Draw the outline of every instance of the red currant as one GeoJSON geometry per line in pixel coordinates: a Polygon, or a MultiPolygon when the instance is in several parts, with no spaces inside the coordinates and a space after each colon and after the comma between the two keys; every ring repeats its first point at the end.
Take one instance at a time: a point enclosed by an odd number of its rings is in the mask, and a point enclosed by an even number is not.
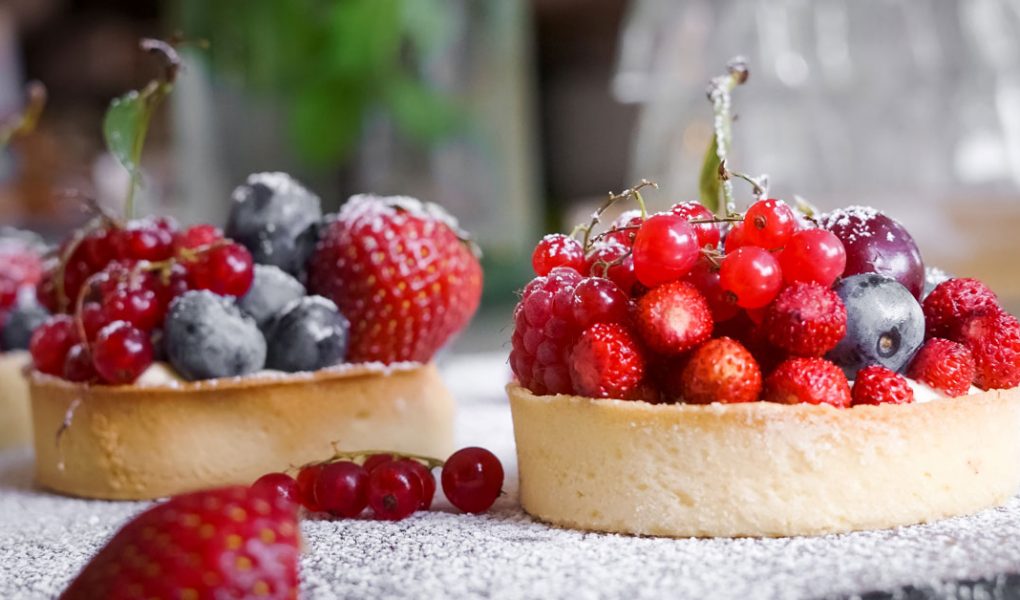
{"type": "Polygon", "coordinates": [[[724,252],[728,254],[733,252],[746,244],[744,236],[744,222],[737,222],[732,224],[725,238],[724,245],[724,252]]]}
{"type": "Polygon", "coordinates": [[[461,511],[471,513],[480,513],[489,509],[498,497],[502,488],[504,477],[504,471],[498,458],[488,450],[477,447],[469,447],[459,450],[449,457],[443,466],[441,478],[444,493],[449,501],[461,511]]]}
{"type": "Polygon", "coordinates": [[[55,267],[45,269],[36,288],[36,297],[38,302],[51,313],[57,313],[59,309],[55,279],[55,267]]]}
{"type": "Polygon", "coordinates": [[[784,201],[773,199],[756,201],[747,211],[744,217],[744,243],[771,250],[782,248],[797,229],[797,222],[793,211],[784,201]]]}
{"type": "Polygon", "coordinates": [[[584,250],[580,242],[568,236],[561,234],[551,234],[545,236],[536,246],[532,255],[532,265],[537,275],[543,276],[556,267],[560,266],[573,268],[578,271],[583,270],[585,263],[584,250]]]}
{"type": "Polygon", "coordinates": [[[95,370],[92,357],[86,345],[82,343],[78,343],[70,348],[65,358],[63,374],[64,379],[73,382],[81,383],[92,382],[99,378],[95,370]]]}
{"type": "Polygon", "coordinates": [[[726,321],[736,316],[740,309],[732,300],[732,299],[720,285],[720,269],[706,258],[701,258],[687,275],[686,280],[695,286],[709,304],[715,323],[726,321]]]}
{"type": "Polygon", "coordinates": [[[377,519],[394,521],[403,519],[414,513],[422,504],[424,492],[421,480],[417,472],[412,468],[400,461],[394,461],[376,467],[369,475],[368,486],[368,503],[377,519]]]}
{"type": "Polygon", "coordinates": [[[250,487],[254,490],[262,492],[271,497],[278,497],[295,504],[299,502],[298,486],[294,478],[285,473],[279,472],[272,472],[262,476],[253,483],[250,487]]]}
{"type": "Polygon", "coordinates": [[[602,237],[602,243],[615,243],[623,246],[627,248],[631,248],[635,239],[637,230],[644,221],[644,218],[639,210],[632,210],[623,212],[612,224],[602,237]]]}
{"type": "Polygon", "coordinates": [[[299,503],[311,512],[318,512],[322,510],[315,497],[315,484],[319,473],[323,466],[320,464],[313,464],[301,468],[296,479],[299,503]]]}
{"type": "Polygon", "coordinates": [[[685,275],[695,263],[699,255],[698,239],[693,228],[684,217],[672,214],[664,213],[650,216],[641,226],[634,241],[633,253],[635,273],[639,282],[648,287],[652,287],[675,280],[685,275]]]}
{"type": "Polygon", "coordinates": [[[207,224],[200,224],[192,226],[176,235],[174,241],[174,249],[178,252],[182,249],[194,249],[210,245],[225,238],[221,229],[213,225],[207,224]]]}
{"type": "Polygon", "coordinates": [[[73,319],[67,315],[54,315],[41,325],[34,331],[30,341],[30,351],[35,369],[43,373],[60,377],[64,371],[65,360],[70,348],[80,341],[78,333],[73,319]]]}
{"type": "Polygon", "coordinates": [[[367,493],[368,475],[363,467],[349,461],[339,461],[326,464],[320,469],[315,480],[313,492],[318,505],[320,509],[339,517],[352,518],[358,516],[368,504],[367,493]]]}
{"type": "Polygon", "coordinates": [[[100,304],[96,302],[85,302],[81,308],[80,316],[85,332],[88,341],[93,341],[96,337],[101,329],[110,322],[105,312],[100,304]]]}
{"type": "Polygon", "coordinates": [[[736,304],[744,309],[761,308],[770,303],[778,293],[782,285],[782,273],[777,259],[765,249],[754,246],[745,246],[724,257],[720,271],[720,286],[735,297],[736,304]]]}
{"type": "MultiPolygon", "coordinates": [[[[714,214],[699,202],[691,201],[676,204],[670,209],[671,213],[678,215],[689,221],[694,220],[711,220],[715,218],[714,214]]],[[[693,224],[698,240],[699,247],[716,247],[719,243],[721,238],[720,223],[699,223],[693,224]]]]}
{"type": "Polygon", "coordinates": [[[807,229],[794,233],[779,256],[784,279],[788,284],[797,281],[818,283],[826,287],[831,287],[835,281],[845,270],[847,259],[843,244],[835,234],[823,229],[807,229]]]}
{"type": "Polygon", "coordinates": [[[254,274],[252,257],[248,250],[240,244],[234,243],[214,248],[201,254],[195,262],[188,265],[188,282],[190,289],[201,290],[205,289],[224,296],[243,296],[251,286],[254,274]]]}
{"type": "Polygon", "coordinates": [[[391,454],[384,454],[377,454],[369,455],[365,460],[363,466],[365,470],[369,473],[377,467],[383,464],[396,460],[395,456],[391,454]]]}
{"type": "Polygon", "coordinates": [[[431,470],[421,463],[416,460],[410,459],[402,459],[396,462],[404,465],[413,472],[417,474],[422,485],[422,496],[420,510],[428,510],[431,506],[436,490],[436,482],[431,470]]]}
{"type": "Polygon", "coordinates": [[[101,330],[93,346],[93,359],[96,370],[106,383],[117,385],[132,383],[153,363],[153,348],[148,335],[124,321],[114,321],[101,330]]]}
{"type": "Polygon", "coordinates": [[[109,263],[118,257],[118,252],[115,233],[106,227],[99,227],[91,230],[81,242],[83,255],[90,268],[94,272],[100,271],[109,263]]]}
{"type": "Polygon", "coordinates": [[[586,329],[589,325],[600,322],[607,323],[624,323],[629,319],[630,311],[630,302],[628,296],[614,283],[607,279],[596,277],[590,277],[581,281],[574,289],[573,310],[574,319],[580,329],[586,329]]]}
{"type": "Polygon", "coordinates": [[[584,272],[593,276],[607,278],[616,283],[618,287],[626,293],[631,294],[637,284],[637,280],[634,269],[633,256],[629,247],[613,243],[600,245],[587,257],[587,268],[584,272]]]}
{"type": "Polygon", "coordinates": [[[176,225],[168,219],[143,219],[126,224],[124,229],[119,230],[116,235],[116,244],[120,257],[136,260],[161,261],[168,259],[173,256],[174,250],[173,244],[176,225]]]}
{"type": "Polygon", "coordinates": [[[146,288],[121,288],[105,296],[103,302],[107,320],[111,322],[119,320],[125,321],[144,331],[151,331],[161,324],[164,317],[165,305],[153,290],[146,288]]]}

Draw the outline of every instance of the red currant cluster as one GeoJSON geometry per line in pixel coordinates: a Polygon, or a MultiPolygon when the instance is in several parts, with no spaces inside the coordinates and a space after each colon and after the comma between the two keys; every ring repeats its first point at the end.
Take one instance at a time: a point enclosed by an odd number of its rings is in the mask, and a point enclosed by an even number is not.
{"type": "Polygon", "coordinates": [[[170,301],[188,290],[208,290],[223,296],[242,296],[252,284],[253,260],[247,249],[224,238],[218,227],[200,224],[183,230],[170,218],[146,218],[121,224],[111,219],[101,219],[75,234],[60,247],[57,257],[49,263],[37,288],[38,301],[55,314],[33,333],[30,348],[36,370],[75,382],[125,384],[133,382],[153,361],[158,351],[160,332],[170,301]]]}
{"type": "Polygon", "coordinates": [[[299,469],[296,479],[285,473],[268,473],[254,482],[251,487],[271,491],[314,512],[325,512],[337,517],[356,518],[368,507],[377,520],[401,520],[420,510],[430,510],[436,489],[433,469],[441,467],[441,482],[444,494],[455,507],[466,513],[482,513],[489,509],[501,493],[504,476],[502,465],[496,456],[484,448],[468,447],[457,451],[445,461],[431,458],[395,453],[339,454],[329,461],[306,465],[299,469]]]}

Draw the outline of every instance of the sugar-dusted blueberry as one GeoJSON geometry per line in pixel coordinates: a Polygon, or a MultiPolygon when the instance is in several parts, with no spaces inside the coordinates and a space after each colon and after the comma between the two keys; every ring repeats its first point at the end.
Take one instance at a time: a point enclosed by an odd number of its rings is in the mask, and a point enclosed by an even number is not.
{"type": "Polygon", "coordinates": [[[253,282],[247,294],[239,299],[238,304],[243,311],[254,318],[260,329],[266,331],[274,317],[278,315],[288,304],[306,295],[306,291],[304,287],[297,279],[275,266],[269,265],[255,265],[253,282]]]}
{"type": "Polygon", "coordinates": [[[206,290],[187,291],[171,303],[164,327],[164,345],[168,359],[183,378],[190,380],[197,380],[245,375],[263,369],[266,356],[266,341],[253,319],[243,313],[232,299],[220,296],[206,290]]]}
{"type": "Polygon", "coordinates": [[[333,302],[321,296],[307,296],[294,301],[275,319],[267,333],[268,347],[267,367],[288,372],[312,371],[341,363],[346,355],[349,339],[349,323],[333,302]]]}
{"type": "Polygon", "coordinates": [[[34,292],[26,287],[18,296],[17,301],[7,315],[0,329],[0,350],[24,350],[28,349],[33,331],[47,319],[50,313],[38,301],[34,292]]]}

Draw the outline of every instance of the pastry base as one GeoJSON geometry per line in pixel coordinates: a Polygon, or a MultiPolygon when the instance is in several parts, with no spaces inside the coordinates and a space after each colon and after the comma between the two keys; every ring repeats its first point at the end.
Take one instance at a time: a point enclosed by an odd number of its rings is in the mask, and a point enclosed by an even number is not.
{"type": "Polygon", "coordinates": [[[295,375],[269,375],[160,386],[84,386],[33,373],[29,378],[35,437],[37,482],[45,487],[68,495],[108,499],[148,499],[230,484],[248,484],[264,474],[331,457],[335,447],[345,451],[381,449],[445,457],[452,450],[454,402],[433,364],[383,367],[354,366],[295,375]],[[76,402],[68,427],[58,436],[67,415],[76,402]]]}
{"type": "Polygon", "coordinates": [[[557,525],[584,530],[676,537],[795,536],[887,528],[967,514],[1005,503],[1020,487],[1020,388],[902,406],[884,405],[837,409],[827,406],[774,404],[763,402],[728,405],[653,405],[642,402],[594,399],[572,396],[536,396],[514,383],[508,386],[516,438],[522,508],[537,518],[557,525]]]}
{"type": "Polygon", "coordinates": [[[29,412],[28,385],[23,371],[30,361],[30,355],[25,351],[0,352],[0,448],[28,445],[31,441],[31,426],[29,412]]]}

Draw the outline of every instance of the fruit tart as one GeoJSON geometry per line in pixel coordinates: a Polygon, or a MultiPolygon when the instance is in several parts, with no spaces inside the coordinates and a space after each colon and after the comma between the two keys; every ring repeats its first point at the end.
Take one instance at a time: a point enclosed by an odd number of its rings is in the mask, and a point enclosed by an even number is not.
{"type": "Polygon", "coordinates": [[[436,206],[405,197],[353,196],[336,215],[322,217],[319,198],[286,174],[258,172],[236,189],[225,230],[206,224],[183,228],[167,217],[121,220],[102,215],[66,242],[38,288],[39,298],[55,313],[32,334],[30,381],[38,481],[47,488],[72,495],[114,499],[154,498],[199,489],[250,482],[265,473],[303,464],[340,450],[379,448],[426,455],[448,455],[453,443],[453,401],[431,361],[437,350],[466,325],[479,304],[482,272],[474,251],[452,218],[436,206]]]}
{"type": "MultiPolygon", "coordinates": [[[[532,259],[537,277],[526,286],[515,312],[510,363],[516,378],[508,387],[518,453],[522,508],[541,520],[571,528],[659,536],[790,536],[893,527],[970,513],[1005,503],[1020,486],[1020,323],[982,282],[926,271],[916,244],[902,224],[873,208],[853,207],[820,214],[801,201],[791,205],[768,196],[763,179],[735,173],[726,165],[725,132],[719,132],[708,155],[701,202],[682,202],[654,215],[645,210],[640,186],[614,196],[572,236],[553,234],[539,241],[532,259]],[[612,205],[631,199],[639,205],[597,234],[600,216],[612,205]],[[744,212],[734,210],[732,183],[747,180],[756,198],[744,212]]],[[[729,90],[747,77],[739,63],[711,86],[718,123],[728,123],[729,90]]]]}

